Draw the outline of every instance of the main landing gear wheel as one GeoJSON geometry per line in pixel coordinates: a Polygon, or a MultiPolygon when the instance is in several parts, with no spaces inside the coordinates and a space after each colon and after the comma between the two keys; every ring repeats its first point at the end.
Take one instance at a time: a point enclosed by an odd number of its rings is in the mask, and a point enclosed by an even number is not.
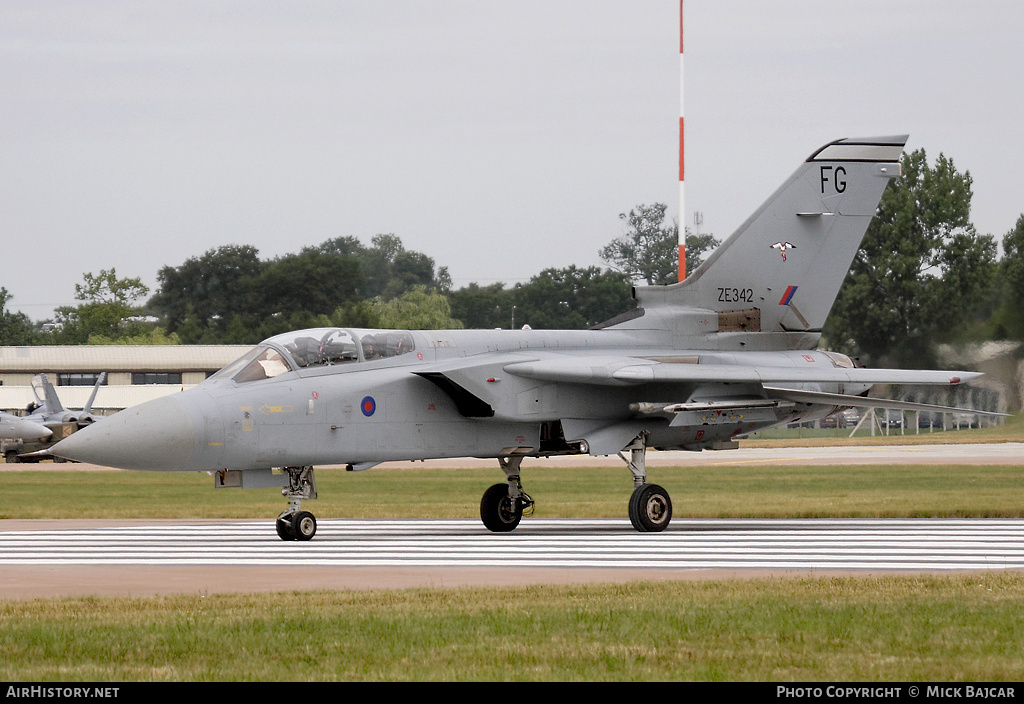
{"type": "Polygon", "coordinates": [[[655,484],[648,484],[645,461],[648,433],[643,431],[623,449],[630,452],[630,459],[619,453],[632,474],[635,488],[630,498],[628,510],[631,523],[638,532],[660,532],[665,530],[671,521],[672,505],[668,492],[662,487],[655,484]]]}
{"type": "Polygon", "coordinates": [[[660,486],[655,484],[644,484],[635,488],[629,502],[629,518],[634,528],[640,532],[661,532],[667,528],[671,519],[672,511],[672,505],[668,492],[660,486]]]}
{"type": "Polygon", "coordinates": [[[483,495],[480,506],[480,514],[485,527],[492,532],[509,532],[515,529],[519,524],[523,515],[522,499],[510,497],[507,484],[494,484],[483,495]]]}

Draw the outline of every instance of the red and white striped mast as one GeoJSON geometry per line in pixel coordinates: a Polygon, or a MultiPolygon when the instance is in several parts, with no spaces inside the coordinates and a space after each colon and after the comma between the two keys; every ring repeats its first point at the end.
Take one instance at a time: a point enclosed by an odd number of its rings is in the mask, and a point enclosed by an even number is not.
{"type": "Polygon", "coordinates": [[[683,0],[679,2],[679,35],[680,83],[679,152],[679,213],[678,236],[678,281],[683,281],[686,277],[685,227],[686,217],[684,190],[684,148],[683,73],[683,0]]]}

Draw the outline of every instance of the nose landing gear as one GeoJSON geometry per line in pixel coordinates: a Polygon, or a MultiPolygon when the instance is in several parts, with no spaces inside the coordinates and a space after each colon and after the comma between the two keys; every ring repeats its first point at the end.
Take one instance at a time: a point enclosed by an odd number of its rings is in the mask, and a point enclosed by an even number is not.
{"type": "Polygon", "coordinates": [[[282,495],[288,498],[289,507],[278,516],[276,522],[276,530],[279,537],[283,540],[310,541],[314,536],[317,529],[316,519],[311,512],[301,510],[301,502],[305,499],[316,499],[317,495],[314,476],[314,468],[310,466],[304,467],[286,467],[282,469],[288,475],[289,483],[282,490],[282,495]]]}
{"type": "Polygon", "coordinates": [[[507,458],[499,458],[499,463],[507,478],[507,484],[494,484],[483,495],[480,506],[481,519],[487,529],[493,532],[510,532],[518,526],[523,515],[531,515],[535,502],[523,491],[519,471],[523,456],[511,456],[507,458]]]}

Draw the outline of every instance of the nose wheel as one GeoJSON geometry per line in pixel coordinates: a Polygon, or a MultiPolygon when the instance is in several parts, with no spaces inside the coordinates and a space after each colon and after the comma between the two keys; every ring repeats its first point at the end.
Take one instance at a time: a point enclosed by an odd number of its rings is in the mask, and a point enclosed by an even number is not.
{"type": "Polygon", "coordinates": [[[316,519],[312,513],[305,511],[293,512],[285,511],[276,519],[276,530],[279,537],[283,540],[289,541],[293,540],[306,541],[311,540],[316,533],[317,527],[316,519]]]}
{"type": "Polygon", "coordinates": [[[499,463],[508,481],[504,484],[495,484],[486,491],[481,499],[480,510],[481,519],[487,529],[497,533],[510,532],[518,526],[524,514],[531,515],[535,503],[522,489],[519,472],[523,456],[511,456],[507,458],[499,458],[499,463]]]}
{"type": "Polygon", "coordinates": [[[492,486],[485,492],[482,498],[480,509],[482,521],[487,529],[493,532],[510,532],[518,526],[523,516],[523,504],[520,498],[513,498],[509,496],[507,484],[498,483],[492,486]]]}
{"type": "Polygon", "coordinates": [[[317,523],[313,513],[301,510],[301,503],[303,499],[313,499],[317,498],[313,467],[286,467],[282,470],[288,475],[289,483],[282,490],[282,495],[288,498],[289,507],[276,518],[276,532],[281,539],[287,541],[309,541],[316,535],[317,523]]]}

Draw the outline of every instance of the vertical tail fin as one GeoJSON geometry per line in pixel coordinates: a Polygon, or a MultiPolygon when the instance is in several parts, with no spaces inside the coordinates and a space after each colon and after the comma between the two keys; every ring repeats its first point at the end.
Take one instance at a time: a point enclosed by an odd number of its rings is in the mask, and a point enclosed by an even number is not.
{"type": "Polygon", "coordinates": [[[107,372],[102,372],[98,377],[96,381],[86,404],[83,409],[83,413],[89,415],[92,411],[92,407],[100,387],[104,382],[106,378],[107,372]]]}
{"type": "Polygon", "coordinates": [[[42,393],[41,399],[43,412],[48,413],[59,413],[65,410],[53,386],[49,381],[46,373],[40,373],[33,378],[33,389],[39,399],[39,391],[35,388],[38,386],[42,393]]]}
{"type": "Polygon", "coordinates": [[[634,292],[645,315],[622,326],[635,328],[669,324],[669,328],[683,334],[735,331],[779,333],[819,333],[890,179],[899,175],[899,160],[908,135],[860,139],[842,139],[826,145],[812,154],[794,174],[684,281],[666,286],[638,287],[634,292]],[[701,309],[703,329],[692,327],[682,309],[701,309]],[[718,313],[718,325],[707,323],[708,313],[718,313]]]}

